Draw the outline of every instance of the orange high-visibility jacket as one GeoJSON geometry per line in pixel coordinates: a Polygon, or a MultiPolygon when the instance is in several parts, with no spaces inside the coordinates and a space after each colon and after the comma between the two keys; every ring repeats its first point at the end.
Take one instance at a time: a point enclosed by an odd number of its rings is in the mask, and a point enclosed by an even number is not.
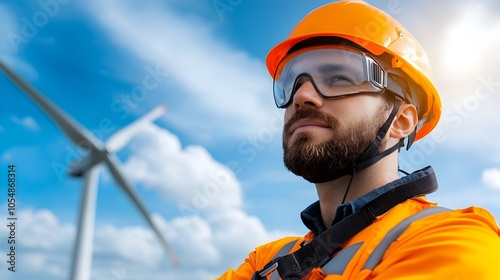
{"type": "MultiPolygon", "coordinates": [[[[407,218],[425,209],[436,206],[423,197],[406,200],[380,216],[371,224],[345,243],[334,258],[345,259],[345,264],[339,265],[325,273],[326,267],[313,269],[305,279],[309,280],[360,279],[391,279],[420,280],[424,279],[447,280],[475,280],[480,279],[495,280],[500,279],[500,231],[493,216],[485,209],[474,207],[437,213],[415,220],[384,249],[379,261],[374,265],[368,265],[370,256],[378,249],[390,230],[407,218]]],[[[310,241],[314,235],[310,232],[304,237],[287,237],[256,248],[238,269],[231,269],[221,276],[218,280],[250,280],[256,271],[260,270],[278,254],[287,254],[298,250],[303,241],[310,241]]],[[[269,274],[266,279],[282,279],[275,274],[269,274]]]]}

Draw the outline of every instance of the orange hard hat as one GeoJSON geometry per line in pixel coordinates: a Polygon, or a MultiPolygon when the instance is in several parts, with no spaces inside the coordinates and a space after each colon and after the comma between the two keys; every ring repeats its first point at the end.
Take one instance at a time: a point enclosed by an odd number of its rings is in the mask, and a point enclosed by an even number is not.
{"type": "Polygon", "coordinates": [[[316,37],[337,37],[353,42],[377,56],[386,53],[392,57],[391,64],[393,68],[399,68],[418,85],[424,90],[418,98],[422,100],[424,105],[418,108],[420,119],[417,125],[415,140],[419,139],[431,132],[438,123],[441,113],[441,102],[437,91],[430,80],[431,74],[430,62],[423,48],[417,41],[402,25],[389,15],[363,1],[340,1],[325,5],[314,10],[304,17],[295,27],[287,39],[275,46],[267,55],[266,62],[268,70],[273,78],[280,63],[294,45],[305,40],[316,37]]]}

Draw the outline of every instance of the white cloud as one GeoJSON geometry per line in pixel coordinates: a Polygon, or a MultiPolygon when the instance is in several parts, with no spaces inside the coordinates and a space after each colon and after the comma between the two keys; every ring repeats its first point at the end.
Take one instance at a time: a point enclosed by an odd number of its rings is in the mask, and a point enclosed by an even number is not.
{"type": "MultiPolygon", "coordinates": [[[[44,209],[40,210],[26,209],[16,211],[15,231],[13,237],[15,237],[15,246],[17,270],[15,275],[20,278],[12,278],[11,272],[7,270],[7,266],[3,263],[0,270],[0,279],[33,279],[34,276],[38,279],[63,279],[67,277],[67,273],[70,263],[68,256],[70,252],[75,233],[74,227],[69,224],[61,224],[57,217],[51,211],[44,209]]],[[[4,226],[0,228],[0,236],[11,236],[10,230],[4,226]]],[[[7,216],[0,216],[1,221],[7,221],[7,216]]],[[[2,250],[2,255],[5,255],[2,250]]]]}
{"type": "Polygon", "coordinates": [[[211,211],[217,213],[230,209],[236,209],[242,207],[242,199],[241,188],[233,172],[223,165],[214,160],[204,148],[199,146],[189,146],[183,149],[177,137],[169,132],[152,124],[143,126],[129,146],[133,153],[124,166],[124,170],[131,180],[157,190],[167,198],[182,205],[187,209],[194,209],[198,211],[211,211]]]}
{"type": "Polygon", "coordinates": [[[20,125],[30,130],[37,131],[38,131],[40,127],[39,126],[37,122],[31,117],[30,116],[26,116],[22,118],[20,118],[17,116],[11,116],[11,120],[16,124],[20,125]]]}
{"type": "Polygon", "coordinates": [[[45,252],[32,252],[24,255],[21,259],[22,263],[27,264],[22,269],[34,275],[38,275],[43,274],[47,275],[52,278],[59,279],[63,279],[67,277],[69,265],[70,263],[66,255],[60,254],[54,255],[51,253],[45,252]]]}
{"type": "Polygon", "coordinates": [[[182,90],[166,94],[174,97],[180,108],[173,108],[167,117],[172,125],[207,134],[209,133],[231,137],[245,135],[266,125],[272,114],[274,107],[271,97],[271,81],[262,62],[251,57],[243,51],[235,49],[221,40],[216,38],[210,22],[183,16],[152,2],[141,7],[142,13],[136,13],[136,7],[129,2],[117,1],[93,1],[89,7],[114,41],[123,47],[133,52],[150,65],[157,65],[169,72],[168,79],[178,84],[182,90]],[[223,124],[216,127],[209,125],[214,123],[223,124]]]}
{"type": "Polygon", "coordinates": [[[482,182],[487,186],[494,189],[500,189],[500,169],[498,168],[491,168],[489,169],[483,170],[482,175],[482,182]]]}
{"type": "Polygon", "coordinates": [[[156,237],[153,232],[146,228],[140,227],[133,227],[117,228],[111,225],[104,225],[96,230],[95,234],[94,253],[97,255],[113,255],[117,258],[123,259],[138,263],[141,263],[150,267],[157,264],[162,254],[161,247],[157,246],[156,237]]]}
{"type": "Polygon", "coordinates": [[[222,255],[224,261],[220,265],[224,270],[230,267],[230,265],[235,266],[240,264],[246,256],[258,246],[287,235],[294,235],[290,232],[272,231],[267,230],[258,217],[248,215],[242,210],[237,209],[209,217],[208,221],[214,231],[214,242],[221,251],[222,255]]]}
{"type": "Polygon", "coordinates": [[[166,234],[169,240],[173,241],[173,246],[183,266],[189,265],[190,267],[209,266],[218,264],[221,258],[221,253],[214,243],[214,232],[210,225],[200,217],[194,215],[174,218],[172,221],[165,221],[160,215],[155,215],[154,218],[166,234]]]}
{"type": "Polygon", "coordinates": [[[19,232],[22,241],[22,245],[28,248],[37,249],[47,251],[61,251],[61,248],[69,248],[75,234],[75,230],[73,226],[67,224],[63,225],[60,224],[57,217],[49,210],[43,210],[35,211],[31,209],[27,209],[20,213],[19,222],[20,227],[19,232]],[[54,234],[56,232],[59,234],[54,234]]]}

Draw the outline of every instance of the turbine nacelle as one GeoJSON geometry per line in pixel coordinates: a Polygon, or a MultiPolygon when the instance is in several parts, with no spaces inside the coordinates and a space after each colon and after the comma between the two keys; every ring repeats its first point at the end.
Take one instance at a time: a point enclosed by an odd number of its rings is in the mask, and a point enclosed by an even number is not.
{"type": "Polygon", "coordinates": [[[85,155],[69,164],[68,169],[68,174],[73,177],[83,177],[83,175],[93,167],[100,163],[104,161],[108,153],[106,150],[100,151],[92,150],[85,155]]]}

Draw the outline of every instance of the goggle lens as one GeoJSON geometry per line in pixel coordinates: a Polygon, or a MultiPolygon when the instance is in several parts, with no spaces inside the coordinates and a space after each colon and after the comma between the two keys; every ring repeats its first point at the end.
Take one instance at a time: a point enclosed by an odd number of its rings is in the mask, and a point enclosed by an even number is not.
{"type": "Polygon", "coordinates": [[[386,73],[378,63],[366,54],[358,51],[334,48],[322,48],[301,52],[283,61],[279,67],[275,77],[273,91],[276,104],[279,108],[284,108],[288,106],[293,96],[297,90],[307,79],[311,81],[320,95],[326,98],[334,98],[359,93],[378,93],[382,92],[386,85],[386,73]]]}

